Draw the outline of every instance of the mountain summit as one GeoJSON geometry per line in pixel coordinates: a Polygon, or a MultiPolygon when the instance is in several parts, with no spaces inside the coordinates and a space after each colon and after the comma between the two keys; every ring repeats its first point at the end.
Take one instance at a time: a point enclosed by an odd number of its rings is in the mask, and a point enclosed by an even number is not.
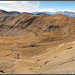
{"type": "Polygon", "coordinates": [[[8,11],[10,12],[0,9],[0,13],[11,14],[19,14],[21,12],[13,11],[8,11]]]}

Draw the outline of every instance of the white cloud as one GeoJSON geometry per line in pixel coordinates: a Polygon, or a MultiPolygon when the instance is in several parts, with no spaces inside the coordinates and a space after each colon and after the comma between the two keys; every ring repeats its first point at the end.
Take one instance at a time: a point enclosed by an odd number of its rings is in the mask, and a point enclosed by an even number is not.
{"type": "Polygon", "coordinates": [[[43,8],[45,9],[40,9],[37,11],[44,12],[55,12],[57,10],[50,8],[43,8]]]}
{"type": "Polygon", "coordinates": [[[0,6],[0,9],[3,9],[9,11],[15,11],[28,12],[45,12],[43,11],[48,12],[52,12],[50,11],[54,12],[55,10],[51,8],[47,8],[46,10],[46,8],[42,9],[40,7],[40,2],[38,1],[0,1],[0,4],[3,4],[1,5],[0,6]],[[8,5],[4,5],[5,2],[6,4],[9,3],[8,5]]]}
{"type": "Polygon", "coordinates": [[[0,9],[1,9],[9,11],[14,11],[27,12],[50,12],[63,11],[73,11],[71,10],[56,10],[52,8],[40,8],[40,2],[38,1],[0,1],[0,9]]]}
{"type": "Polygon", "coordinates": [[[0,3],[15,3],[17,1],[0,1],[0,3]]]}
{"type": "Polygon", "coordinates": [[[0,9],[3,9],[9,11],[14,11],[27,12],[33,12],[39,9],[39,2],[35,2],[23,1],[1,1],[0,4],[0,9]],[[6,3],[6,4],[5,5],[5,3],[6,3]],[[8,3],[9,3],[9,4],[8,5],[8,3]]]}

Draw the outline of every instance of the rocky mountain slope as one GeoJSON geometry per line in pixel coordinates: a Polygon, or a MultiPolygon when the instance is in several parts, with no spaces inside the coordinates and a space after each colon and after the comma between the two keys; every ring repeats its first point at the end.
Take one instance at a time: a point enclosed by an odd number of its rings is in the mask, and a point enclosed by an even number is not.
{"type": "Polygon", "coordinates": [[[2,13],[1,11],[0,16],[0,74],[75,74],[75,39],[75,18],[65,16],[65,15],[60,14],[52,15],[54,16],[42,14],[43,15],[36,15],[25,13],[14,14],[10,14],[2,13]]]}
{"type": "Polygon", "coordinates": [[[25,35],[25,32],[31,32],[37,35],[39,35],[39,33],[48,32],[52,33],[53,32],[54,33],[55,31],[58,35],[60,30],[61,34],[60,32],[61,35],[64,34],[62,35],[66,34],[70,34],[72,31],[72,34],[75,30],[74,31],[75,23],[75,18],[68,17],[60,14],[58,14],[51,16],[47,16],[35,15],[24,13],[11,15],[7,14],[0,13],[0,31],[1,29],[0,35],[25,35]],[[22,31],[22,34],[19,33],[22,31]]]}

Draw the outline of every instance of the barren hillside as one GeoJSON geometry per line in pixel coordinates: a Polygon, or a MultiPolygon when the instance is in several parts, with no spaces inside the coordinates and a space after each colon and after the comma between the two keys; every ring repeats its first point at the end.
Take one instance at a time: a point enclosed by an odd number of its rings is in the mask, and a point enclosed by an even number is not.
{"type": "Polygon", "coordinates": [[[0,74],[75,74],[75,18],[64,16],[66,15],[57,14],[52,16],[44,14],[39,15],[35,15],[26,13],[12,14],[8,14],[0,13],[0,74]]]}

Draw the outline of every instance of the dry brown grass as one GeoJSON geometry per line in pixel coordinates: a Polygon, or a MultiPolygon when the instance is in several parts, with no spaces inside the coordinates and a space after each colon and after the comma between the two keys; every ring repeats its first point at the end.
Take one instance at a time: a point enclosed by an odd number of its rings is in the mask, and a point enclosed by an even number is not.
{"type": "Polygon", "coordinates": [[[75,34],[74,36],[75,30],[75,18],[68,17],[60,14],[55,15],[51,16],[43,16],[39,15],[25,14],[24,13],[20,14],[15,18],[12,21],[11,18],[15,16],[13,15],[9,15],[0,13],[0,15],[5,16],[10,16],[3,22],[1,19],[0,24],[0,25],[4,24],[4,27],[0,29],[1,30],[0,35],[4,35],[2,36],[0,36],[0,73],[2,74],[6,73],[4,74],[52,74],[61,73],[68,74],[75,73],[75,39],[75,34]],[[14,28],[13,27],[12,31],[10,27],[15,25],[19,26],[14,28]],[[10,33],[6,36],[3,36],[10,30],[11,30],[10,33]],[[53,28],[49,29],[47,28],[52,25],[53,25],[53,28]],[[16,24],[16,22],[18,19],[19,21],[16,24]],[[59,26],[59,28],[56,28],[56,26],[59,26]],[[22,24],[20,23],[23,22],[25,23],[22,24]],[[26,22],[24,22],[24,21],[29,20],[26,22]],[[29,26],[26,28],[24,27],[29,26]],[[32,22],[32,23],[29,22],[33,21],[32,22]]]}

